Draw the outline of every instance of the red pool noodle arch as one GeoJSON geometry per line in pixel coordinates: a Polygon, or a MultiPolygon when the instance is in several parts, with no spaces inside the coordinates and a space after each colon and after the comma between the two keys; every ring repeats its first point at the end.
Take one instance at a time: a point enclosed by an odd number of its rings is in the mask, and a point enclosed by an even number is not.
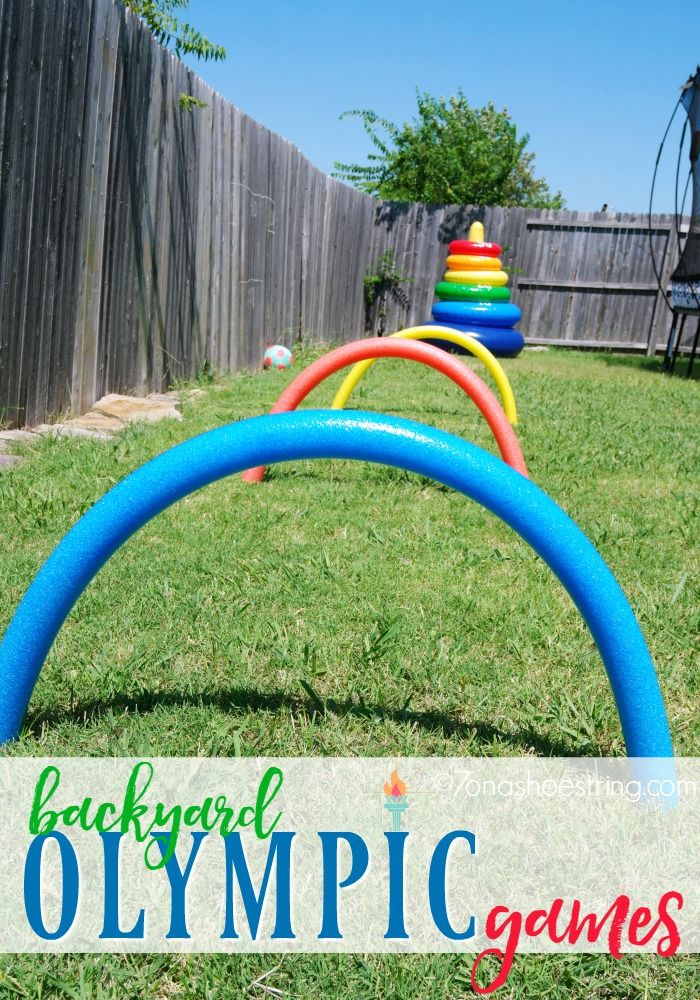
{"type": "MultiPolygon", "coordinates": [[[[368,338],[345,345],[329,352],[302,371],[284,391],[274,405],[270,413],[288,412],[296,409],[308,394],[328,377],[343,368],[364,360],[386,357],[407,359],[423,363],[447,376],[464,390],[476,404],[486,419],[494,435],[504,461],[526,477],[528,473],[518,440],[497,398],[480,378],[461,361],[441,349],[419,341],[404,340],[397,338],[368,338]]],[[[262,482],[266,467],[260,466],[243,472],[243,479],[248,482],[262,482]]]]}

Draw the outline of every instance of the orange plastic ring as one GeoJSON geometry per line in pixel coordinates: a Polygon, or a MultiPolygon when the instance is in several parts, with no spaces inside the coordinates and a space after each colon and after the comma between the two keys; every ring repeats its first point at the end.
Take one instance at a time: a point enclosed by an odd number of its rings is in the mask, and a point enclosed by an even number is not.
{"type": "Polygon", "coordinates": [[[449,255],[446,260],[448,269],[455,270],[500,270],[502,266],[502,262],[500,258],[481,255],[449,255]]]}

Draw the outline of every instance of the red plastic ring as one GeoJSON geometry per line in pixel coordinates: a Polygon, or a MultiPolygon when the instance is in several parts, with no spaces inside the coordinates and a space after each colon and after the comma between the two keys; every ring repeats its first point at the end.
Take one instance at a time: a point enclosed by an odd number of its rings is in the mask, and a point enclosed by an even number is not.
{"type": "Polygon", "coordinates": [[[481,242],[476,242],[465,240],[454,240],[449,245],[450,254],[455,255],[479,255],[497,257],[501,254],[502,250],[501,246],[495,243],[481,242]]]}

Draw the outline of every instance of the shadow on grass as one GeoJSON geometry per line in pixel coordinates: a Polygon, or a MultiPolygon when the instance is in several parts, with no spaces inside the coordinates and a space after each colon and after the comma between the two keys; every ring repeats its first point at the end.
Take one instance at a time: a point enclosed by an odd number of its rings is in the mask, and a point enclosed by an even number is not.
{"type": "Polygon", "coordinates": [[[570,741],[553,740],[530,729],[506,731],[481,721],[462,721],[442,712],[390,708],[360,703],[352,700],[322,699],[308,686],[309,698],[251,689],[232,688],[214,693],[189,694],[175,692],[144,693],[138,696],[117,695],[107,700],[94,700],[76,704],[70,708],[29,712],[22,729],[22,736],[39,736],[43,725],[71,724],[82,725],[95,722],[103,716],[119,711],[130,714],[144,714],[160,708],[212,708],[231,715],[252,711],[283,714],[288,719],[289,713],[301,720],[311,717],[322,722],[328,715],[404,723],[444,738],[456,737],[469,740],[475,738],[485,746],[492,747],[495,740],[519,749],[533,751],[543,757],[606,756],[603,748],[589,742],[577,745],[570,741]]]}
{"type": "MultiPolygon", "coordinates": [[[[690,359],[681,355],[677,360],[673,374],[664,372],[662,355],[649,357],[642,355],[608,353],[610,352],[595,352],[595,358],[611,366],[618,367],[632,368],[642,371],[646,371],[671,378],[686,378],[690,359]]],[[[700,379],[700,357],[696,356],[692,371],[691,382],[700,379]]]]}

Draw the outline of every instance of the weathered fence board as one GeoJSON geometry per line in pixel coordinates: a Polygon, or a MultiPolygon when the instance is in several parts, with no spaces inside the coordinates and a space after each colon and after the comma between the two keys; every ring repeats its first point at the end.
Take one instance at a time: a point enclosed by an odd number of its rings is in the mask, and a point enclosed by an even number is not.
{"type": "MultiPolygon", "coordinates": [[[[664,347],[670,320],[654,275],[648,244],[651,237],[665,288],[677,257],[674,215],[655,215],[649,228],[646,218],[633,213],[603,216],[599,213],[535,211],[520,209],[381,204],[375,210],[382,237],[373,243],[370,262],[375,265],[386,245],[395,248],[398,266],[411,282],[405,286],[411,301],[408,310],[396,302],[386,303],[386,329],[429,319],[433,285],[443,273],[450,239],[465,234],[471,221],[481,217],[488,237],[504,246],[504,263],[511,273],[512,296],[524,312],[520,326],[528,341],[576,346],[655,351],[664,347]],[[406,232],[414,234],[416,251],[407,251],[406,232]]],[[[375,333],[379,322],[375,316],[375,333]]]]}
{"type": "Polygon", "coordinates": [[[114,0],[0,0],[0,421],[31,424],[70,406],[80,411],[106,391],[147,391],[197,373],[205,364],[220,370],[258,365],[266,343],[304,338],[344,342],[365,332],[364,279],[388,248],[407,280],[402,295],[376,305],[369,324],[373,333],[427,320],[450,240],[465,235],[471,221],[483,219],[488,237],[504,245],[514,299],[523,307],[522,331],[535,342],[655,351],[665,340],[669,317],[654,277],[647,244],[650,238],[663,267],[664,288],[678,253],[672,216],[654,216],[650,233],[645,217],[462,206],[407,205],[377,201],[321,173],[295,147],[228,103],[153,40],[147,29],[114,0]],[[183,93],[207,104],[190,112],[179,105],[183,93]]]}

